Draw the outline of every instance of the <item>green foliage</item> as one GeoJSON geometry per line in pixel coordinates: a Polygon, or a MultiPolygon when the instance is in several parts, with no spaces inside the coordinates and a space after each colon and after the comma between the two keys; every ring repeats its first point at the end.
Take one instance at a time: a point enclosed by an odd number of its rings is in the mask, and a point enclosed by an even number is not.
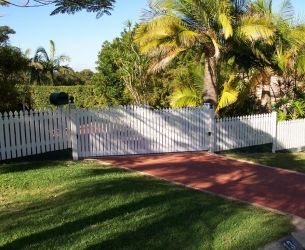
{"type": "Polygon", "coordinates": [[[93,82],[97,87],[109,105],[122,104],[122,105],[127,104],[129,100],[124,94],[124,88],[125,90],[124,84],[121,80],[118,74],[119,67],[116,63],[115,51],[118,50],[120,40],[119,38],[115,38],[112,43],[108,42],[109,41],[104,42],[98,56],[97,67],[97,73],[93,77],[93,82]]]}
{"type": "Polygon", "coordinates": [[[12,6],[24,8],[33,7],[39,7],[51,5],[55,5],[55,9],[51,13],[51,15],[62,14],[74,14],[81,11],[84,11],[96,13],[96,17],[98,18],[105,14],[110,15],[115,3],[115,0],[80,0],[76,1],[58,0],[39,1],[35,0],[29,0],[24,3],[18,3],[8,0],[0,0],[0,6],[12,6]]]}
{"type": "Polygon", "coordinates": [[[229,106],[237,101],[239,93],[233,85],[233,81],[235,80],[235,76],[233,75],[232,74],[228,81],[225,82],[223,86],[223,90],[221,96],[221,97],[218,102],[217,111],[226,107],[229,106]]]}
{"type": "Polygon", "coordinates": [[[65,55],[61,55],[57,56],[56,53],[56,47],[54,41],[50,40],[50,49],[49,54],[44,47],[38,47],[33,58],[30,64],[31,70],[31,83],[36,83],[40,84],[42,80],[46,82],[47,81],[50,85],[54,85],[55,75],[57,73],[61,70],[67,68],[67,66],[62,66],[62,63],[71,61],[69,57],[65,55]]]}
{"type": "Polygon", "coordinates": [[[280,121],[287,120],[291,120],[305,118],[305,98],[296,99],[292,99],[284,98],[278,101],[275,106],[275,112],[276,110],[278,114],[278,118],[280,121]]]}
{"type": "Polygon", "coordinates": [[[7,43],[9,39],[9,35],[14,34],[15,34],[15,31],[9,27],[7,26],[0,26],[0,45],[6,44],[7,43]]]}
{"type": "Polygon", "coordinates": [[[132,103],[140,105],[147,104],[154,107],[163,107],[168,106],[167,96],[169,95],[169,82],[167,73],[161,72],[153,75],[148,72],[149,64],[149,60],[146,55],[141,55],[137,46],[133,41],[134,31],[130,22],[128,23],[126,29],[122,32],[121,36],[116,38],[111,42],[106,41],[103,45],[98,57],[97,68],[98,72],[94,75],[93,80],[94,84],[99,88],[102,94],[110,105],[115,104],[119,104],[123,105],[132,103]]]}
{"type": "MultiPolygon", "coordinates": [[[[170,63],[180,55],[185,53],[190,50],[196,50],[200,58],[204,55],[205,57],[204,87],[203,98],[214,105],[217,103],[216,78],[216,62],[220,53],[220,43],[233,36],[232,20],[230,16],[231,4],[229,0],[205,0],[201,1],[187,0],[174,1],[170,0],[161,0],[159,1],[150,1],[150,9],[147,13],[147,18],[136,30],[136,34],[135,38],[141,52],[152,58],[152,62],[149,70],[152,72],[157,72],[164,69],[170,65],[170,63]]],[[[176,100],[181,99],[183,93],[189,96],[188,100],[192,99],[193,105],[195,100],[190,96],[195,93],[190,89],[182,91],[180,89],[176,94],[176,100]]]]}
{"type": "Polygon", "coordinates": [[[19,72],[27,69],[27,65],[28,61],[27,60],[23,55],[19,48],[10,46],[8,45],[4,45],[6,46],[0,46],[0,77],[5,80],[10,81],[16,80],[19,78],[15,74],[19,72]]]}
{"type": "Polygon", "coordinates": [[[72,68],[66,67],[60,67],[58,71],[54,73],[54,85],[57,86],[65,86],[84,85],[91,85],[92,83],[92,79],[94,74],[91,70],[87,69],[78,72],[73,70],[72,68]]]}
{"type": "Polygon", "coordinates": [[[75,1],[55,0],[51,0],[51,3],[55,4],[56,8],[52,11],[51,15],[55,15],[60,13],[63,14],[65,13],[70,14],[74,14],[77,12],[84,10],[88,12],[92,12],[96,13],[97,18],[101,17],[104,14],[110,15],[111,11],[112,11],[115,0],[83,0],[75,1]]]}
{"type": "Polygon", "coordinates": [[[20,102],[18,101],[19,95],[14,85],[19,82],[22,78],[24,70],[26,70],[28,62],[19,49],[11,46],[6,45],[4,46],[0,46],[0,112],[17,109],[20,109],[20,102]]]}
{"type": "Polygon", "coordinates": [[[199,106],[203,104],[203,97],[202,99],[203,91],[203,66],[200,64],[195,66],[194,63],[189,63],[189,66],[185,65],[177,70],[178,75],[175,79],[173,83],[174,83],[176,87],[173,93],[170,97],[170,102],[171,106],[175,108],[184,107],[194,107],[199,106]]]}
{"type": "Polygon", "coordinates": [[[28,108],[37,109],[46,108],[50,108],[55,107],[49,103],[49,95],[54,92],[66,92],[74,97],[75,101],[76,107],[81,108],[93,108],[102,107],[106,105],[105,100],[101,94],[98,89],[96,89],[93,85],[67,86],[34,86],[18,85],[18,91],[21,97],[19,101],[22,103],[23,100],[25,100],[25,106],[28,108]]]}

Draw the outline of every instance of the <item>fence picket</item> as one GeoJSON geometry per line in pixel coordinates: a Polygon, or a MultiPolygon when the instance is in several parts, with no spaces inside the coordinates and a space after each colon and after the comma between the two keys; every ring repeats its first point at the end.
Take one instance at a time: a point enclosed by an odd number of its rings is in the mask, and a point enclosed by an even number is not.
{"type": "Polygon", "coordinates": [[[4,114],[4,122],[5,138],[5,142],[6,146],[5,144],[6,154],[6,159],[10,159],[12,158],[11,153],[11,149],[10,136],[9,123],[9,119],[8,114],[6,111],[4,114]]]}
{"type": "Polygon", "coordinates": [[[20,125],[21,120],[17,111],[15,111],[14,114],[15,131],[16,137],[16,155],[17,157],[21,157],[22,155],[22,149],[21,136],[21,132],[19,131],[23,130],[21,124],[20,125]]]}
{"type": "Polygon", "coordinates": [[[2,114],[0,114],[0,150],[1,156],[0,154],[1,160],[5,160],[6,158],[6,150],[5,141],[4,126],[4,122],[2,114]]]}

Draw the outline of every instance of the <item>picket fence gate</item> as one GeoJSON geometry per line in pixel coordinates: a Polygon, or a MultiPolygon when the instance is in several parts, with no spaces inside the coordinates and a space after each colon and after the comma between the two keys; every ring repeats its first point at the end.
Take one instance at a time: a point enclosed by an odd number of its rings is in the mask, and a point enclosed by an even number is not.
{"type": "Polygon", "coordinates": [[[214,112],[206,107],[198,108],[165,109],[161,110],[154,110],[144,107],[128,106],[120,108],[108,108],[101,110],[81,110],[74,113],[75,120],[73,145],[76,145],[73,151],[74,158],[96,156],[142,154],[159,153],[208,150],[210,146],[209,132],[213,123],[214,117],[214,112]]]}
{"type": "Polygon", "coordinates": [[[173,109],[153,110],[147,107],[127,106],[129,107],[112,107],[95,110],[54,110],[48,110],[0,113],[0,161],[66,149],[72,149],[74,159],[98,156],[140,154],[209,150],[215,152],[271,143],[273,144],[273,151],[288,149],[300,149],[305,147],[305,119],[281,122],[277,122],[276,113],[237,117],[221,118],[215,118],[214,112],[206,107],[173,109]]]}

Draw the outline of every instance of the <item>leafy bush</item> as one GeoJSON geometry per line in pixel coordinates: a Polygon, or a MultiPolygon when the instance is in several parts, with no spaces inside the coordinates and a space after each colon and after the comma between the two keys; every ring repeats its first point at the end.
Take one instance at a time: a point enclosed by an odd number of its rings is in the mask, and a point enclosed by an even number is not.
{"type": "Polygon", "coordinates": [[[287,120],[291,120],[305,118],[305,99],[299,98],[301,99],[296,99],[294,100],[286,98],[283,98],[278,101],[275,106],[275,110],[276,110],[278,114],[278,118],[280,121],[287,120]]]}

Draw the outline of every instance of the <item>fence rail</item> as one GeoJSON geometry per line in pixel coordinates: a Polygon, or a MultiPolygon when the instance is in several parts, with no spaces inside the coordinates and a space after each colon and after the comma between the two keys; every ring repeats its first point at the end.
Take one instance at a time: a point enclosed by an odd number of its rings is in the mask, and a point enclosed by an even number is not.
{"type": "Polygon", "coordinates": [[[305,147],[305,119],[281,122],[276,122],[276,113],[217,119],[212,111],[206,107],[174,109],[152,110],[145,107],[128,106],[119,108],[108,108],[96,110],[74,110],[70,113],[62,110],[51,111],[51,110],[16,112],[12,112],[0,114],[0,160],[4,160],[33,155],[54,151],[72,148],[74,159],[93,156],[139,154],[208,150],[216,152],[264,144],[273,143],[273,151],[288,149],[299,149],[305,147]]]}

